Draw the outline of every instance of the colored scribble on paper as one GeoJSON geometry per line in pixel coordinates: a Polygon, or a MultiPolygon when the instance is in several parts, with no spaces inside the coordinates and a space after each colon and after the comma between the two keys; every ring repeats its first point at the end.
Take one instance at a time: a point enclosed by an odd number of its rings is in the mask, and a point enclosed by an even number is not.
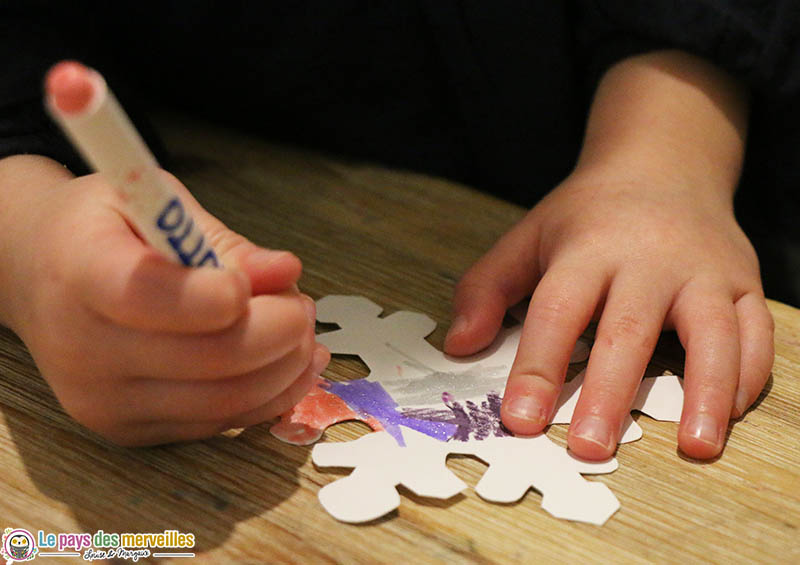
{"type": "Polygon", "coordinates": [[[337,423],[347,421],[360,421],[365,423],[374,431],[382,431],[384,428],[378,420],[368,414],[358,414],[348,406],[343,399],[327,390],[330,382],[323,378],[319,377],[309,393],[290,411],[282,415],[280,421],[270,428],[270,432],[276,437],[284,442],[296,445],[309,445],[319,440],[322,436],[326,428],[337,423]]]}
{"type": "Polygon", "coordinates": [[[350,408],[363,417],[372,417],[379,421],[385,430],[397,441],[398,445],[403,446],[404,442],[403,436],[400,430],[401,425],[418,431],[440,441],[447,441],[459,429],[456,424],[439,420],[415,418],[398,411],[397,404],[378,382],[371,382],[366,379],[360,379],[346,383],[334,382],[329,384],[329,391],[344,400],[350,408]]]}
{"type": "Polygon", "coordinates": [[[432,408],[403,408],[403,414],[408,417],[448,423],[458,426],[452,438],[457,441],[466,441],[470,439],[481,440],[491,437],[503,437],[511,434],[503,425],[500,418],[500,407],[502,399],[497,392],[489,392],[484,400],[479,403],[471,400],[460,402],[454,399],[452,394],[445,392],[442,396],[442,400],[447,410],[432,408]]]}

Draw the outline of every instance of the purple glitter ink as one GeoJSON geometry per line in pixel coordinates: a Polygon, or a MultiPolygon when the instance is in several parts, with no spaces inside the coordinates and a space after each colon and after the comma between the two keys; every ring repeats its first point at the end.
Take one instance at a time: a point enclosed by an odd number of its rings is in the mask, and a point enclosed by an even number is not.
{"type": "Polygon", "coordinates": [[[327,390],[338,396],[354,411],[363,416],[371,416],[379,421],[400,446],[405,446],[400,427],[401,425],[415,430],[441,441],[446,441],[456,433],[458,426],[454,423],[437,420],[421,419],[406,415],[397,410],[398,405],[379,382],[371,382],[365,379],[360,379],[355,381],[345,382],[331,382],[327,390]]]}
{"type": "Polygon", "coordinates": [[[442,399],[448,410],[424,408],[420,409],[403,409],[403,415],[407,417],[453,424],[457,427],[452,439],[460,441],[468,441],[471,437],[477,440],[482,440],[491,436],[500,437],[511,435],[502,424],[500,417],[500,407],[502,399],[496,392],[487,393],[487,399],[479,405],[472,401],[466,401],[463,405],[447,392],[442,393],[442,399]]]}

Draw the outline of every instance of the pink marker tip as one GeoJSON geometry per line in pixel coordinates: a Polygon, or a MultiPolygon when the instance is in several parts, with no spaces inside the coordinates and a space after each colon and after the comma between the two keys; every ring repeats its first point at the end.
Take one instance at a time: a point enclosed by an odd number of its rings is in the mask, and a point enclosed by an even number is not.
{"type": "Polygon", "coordinates": [[[74,114],[83,111],[88,105],[94,95],[94,84],[92,83],[90,71],[87,67],[75,61],[62,61],[54,66],[48,71],[45,82],[46,92],[59,110],[67,114],[74,114]]]}

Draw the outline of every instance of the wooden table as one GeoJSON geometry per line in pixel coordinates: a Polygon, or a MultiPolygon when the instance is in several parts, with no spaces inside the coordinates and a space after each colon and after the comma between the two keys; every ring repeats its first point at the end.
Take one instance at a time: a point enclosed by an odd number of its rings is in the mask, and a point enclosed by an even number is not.
{"type": "MultiPolygon", "coordinates": [[[[494,506],[479,499],[472,489],[448,502],[429,501],[403,490],[400,510],[370,524],[355,526],[337,522],[321,509],[315,496],[320,487],[343,475],[314,469],[309,448],[286,445],[271,437],[267,424],[248,429],[236,437],[221,436],[204,442],[143,449],[123,449],[107,444],[71,421],[62,411],[19,340],[7,330],[0,330],[0,526],[24,527],[34,532],[159,532],[172,529],[195,533],[197,558],[171,560],[180,563],[555,562],[719,562],[800,563],[800,310],[773,302],[769,305],[777,322],[774,374],[756,408],[731,426],[727,448],[718,460],[706,464],[687,460],[676,451],[676,425],[639,418],[645,438],[618,448],[618,471],[590,479],[606,483],[621,501],[621,510],[602,527],[557,520],[540,509],[540,495],[530,491],[520,503],[494,506]]],[[[441,324],[429,341],[441,348],[446,329],[453,286],[462,272],[524,213],[522,209],[444,180],[342,161],[281,147],[193,122],[173,118],[160,121],[168,145],[178,150],[174,170],[204,205],[235,229],[263,245],[294,250],[305,263],[302,289],[316,298],[329,294],[362,294],[387,308],[425,312],[441,324]]],[[[668,335],[661,342],[652,367],[682,372],[680,348],[668,335]]],[[[467,457],[449,459],[450,469],[472,486],[486,469],[481,462],[467,457]]],[[[335,360],[324,375],[335,380],[365,375],[365,369],[357,360],[335,360]]],[[[363,425],[350,422],[327,431],[325,441],[352,439],[365,432],[363,425]]],[[[553,426],[547,434],[562,445],[566,434],[562,426],[553,426]]]]}

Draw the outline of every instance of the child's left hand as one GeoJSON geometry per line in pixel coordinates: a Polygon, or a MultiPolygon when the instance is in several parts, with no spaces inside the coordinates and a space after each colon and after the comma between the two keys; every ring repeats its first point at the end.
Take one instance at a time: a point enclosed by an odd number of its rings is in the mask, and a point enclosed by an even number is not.
{"type": "Polygon", "coordinates": [[[533,292],[518,352],[508,381],[502,411],[503,423],[513,431],[528,434],[540,431],[552,416],[573,345],[595,313],[602,313],[582,392],[569,430],[569,446],[579,457],[605,459],[614,452],[624,418],[631,405],[662,328],[675,328],[686,350],[685,401],[678,443],[683,452],[698,458],[714,457],[722,448],[729,418],[739,416],[756,400],[773,363],[772,320],[762,292],[756,255],[729,208],[700,201],[693,186],[664,190],[656,181],[634,185],[624,183],[607,185],[587,179],[570,179],[557,188],[494,246],[461,280],[455,299],[456,321],[447,340],[448,353],[464,354],[493,340],[507,307],[533,292]]]}
{"type": "Polygon", "coordinates": [[[746,99],[731,79],[701,60],[674,51],[629,59],[607,73],[595,98],[582,154],[575,172],[543,200],[466,273],[458,285],[454,301],[454,320],[444,347],[449,354],[465,355],[487,346],[495,337],[507,308],[533,293],[517,356],[511,370],[501,411],[504,424],[518,434],[541,432],[552,416],[575,342],[593,317],[600,319],[582,391],[568,434],[569,448],[580,457],[600,460],[613,454],[625,419],[662,328],[676,329],[686,352],[684,407],[678,437],[680,450],[695,458],[711,458],[723,449],[729,417],[740,417],[757,398],[768,377],[773,362],[773,322],[762,291],[756,254],[733,216],[732,196],[741,165],[746,116],[746,99]]]}

